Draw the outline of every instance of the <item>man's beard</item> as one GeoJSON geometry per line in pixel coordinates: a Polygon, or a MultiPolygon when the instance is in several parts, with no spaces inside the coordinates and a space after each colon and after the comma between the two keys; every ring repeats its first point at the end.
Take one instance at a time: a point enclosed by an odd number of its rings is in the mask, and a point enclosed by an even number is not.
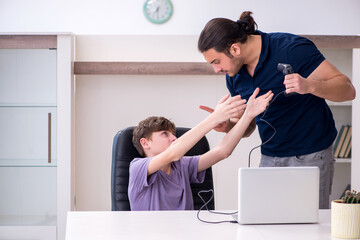
{"type": "Polygon", "coordinates": [[[240,70],[244,64],[244,59],[240,57],[241,58],[232,58],[231,60],[233,68],[231,70],[227,71],[227,73],[230,77],[234,77],[235,75],[239,73],[240,70]]]}

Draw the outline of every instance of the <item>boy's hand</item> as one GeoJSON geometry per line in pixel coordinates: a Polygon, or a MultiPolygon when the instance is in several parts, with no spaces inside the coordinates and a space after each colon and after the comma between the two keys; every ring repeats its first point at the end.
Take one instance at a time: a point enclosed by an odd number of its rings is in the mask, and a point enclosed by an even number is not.
{"type": "Polygon", "coordinates": [[[212,114],[218,123],[218,126],[215,128],[223,127],[227,127],[221,125],[227,125],[226,122],[231,118],[237,118],[243,114],[246,108],[246,101],[245,99],[241,99],[241,96],[239,95],[230,98],[230,94],[227,94],[219,101],[215,109],[212,113],[212,114]]]}
{"type": "MultiPolygon", "coordinates": [[[[228,130],[228,126],[230,122],[230,119],[227,120],[219,124],[216,127],[212,128],[216,131],[221,132],[227,132],[228,130]]],[[[213,113],[214,111],[214,109],[203,105],[200,105],[199,108],[206,111],[210,113],[213,113]]]]}
{"type": "Polygon", "coordinates": [[[256,88],[252,95],[250,96],[245,113],[246,114],[250,117],[253,118],[255,117],[264,111],[269,104],[274,95],[271,90],[261,96],[260,96],[256,98],[260,90],[259,88],[256,88]]]}
{"type": "MultiPolygon", "coordinates": [[[[231,129],[230,124],[230,118],[222,122],[217,125],[214,129],[215,131],[222,132],[227,132],[231,129]]],[[[246,100],[240,100],[243,102],[243,106],[240,111],[236,112],[235,115],[237,115],[231,118],[238,120],[239,119],[240,119],[244,112],[246,107],[246,103],[245,105],[246,100]]],[[[200,104],[199,108],[206,111],[210,113],[214,113],[214,109],[207,106],[201,105],[200,104]]],[[[219,104],[229,98],[229,94],[226,95],[226,96],[221,99],[218,103],[219,104]]],[[[238,96],[238,97],[242,98],[239,96],[238,96]]]]}
{"type": "MultiPolygon", "coordinates": [[[[227,120],[219,124],[215,127],[214,128],[215,131],[222,132],[227,132],[228,130],[228,126],[230,123],[230,119],[227,120]]],[[[207,106],[201,105],[200,104],[199,108],[206,111],[210,113],[213,113],[214,111],[214,109],[207,106]]]]}

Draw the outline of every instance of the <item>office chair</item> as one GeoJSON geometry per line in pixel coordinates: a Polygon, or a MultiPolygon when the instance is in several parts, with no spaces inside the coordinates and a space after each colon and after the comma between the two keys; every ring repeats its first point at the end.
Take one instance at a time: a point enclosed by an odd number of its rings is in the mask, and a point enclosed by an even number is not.
{"type": "MultiPolygon", "coordinates": [[[[133,127],[129,127],[120,131],[115,135],[113,143],[112,156],[111,185],[111,193],[112,211],[125,211],[130,210],[130,205],[128,197],[129,169],[130,162],[137,157],[141,157],[132,143],[133,127]]],[[[199,198],[198,193],[199,191],[213,189],[213,181],[212,170],[210,166],[206,171],[205,179],[203,183],[199,184],[191,184],[194,203],[194,209],[197,210],[203,206],[203,201],[199,198]]],[[[189,156],[200,155],[208,151],[209,151],[209,144],[205,136],[196,144],[196,145],[185,154],[185,156],[189,156]]],[[[176,127],[176,136],[178,137],[185,133],[189,128],[176,127]]],[[[209,210],[215,210],[214,197],[207,206],[209,210]]],[[[209,200],[212,194],[210,192],[201,194],[205,201],[209,200]]]]}

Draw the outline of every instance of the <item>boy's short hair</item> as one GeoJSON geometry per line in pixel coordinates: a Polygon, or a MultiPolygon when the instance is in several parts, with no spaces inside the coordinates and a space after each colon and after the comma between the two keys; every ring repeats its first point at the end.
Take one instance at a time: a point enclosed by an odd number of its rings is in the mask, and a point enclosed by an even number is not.
{"type": "Polygon", "coordinates": [[[175,135],[176,130],[175,125],[173,122],[166,118],[165,117],[151,116],[139,122],[138,126],[135,127],[133,131],[133,135],[132,140],[133,144],[139,153],[142,157],[146,157],[142,146],[140,142],[141,137],[142,138],[150,138],[153,132],[155,132],[165,130],[172,132],[175,135]]]}

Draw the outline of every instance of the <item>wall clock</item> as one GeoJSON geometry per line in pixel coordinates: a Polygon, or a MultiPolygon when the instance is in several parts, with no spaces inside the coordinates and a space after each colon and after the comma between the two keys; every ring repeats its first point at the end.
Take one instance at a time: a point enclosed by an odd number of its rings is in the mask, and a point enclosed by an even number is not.
{"type": "Polygon", "coordinates": [[[151,22],[156,24],[160,24],[165,22],[169,20],[172,15],[173,11],[173,6],[171,0],[146,0],[143,7],[144,14],[147,19],[151,22]]]}

